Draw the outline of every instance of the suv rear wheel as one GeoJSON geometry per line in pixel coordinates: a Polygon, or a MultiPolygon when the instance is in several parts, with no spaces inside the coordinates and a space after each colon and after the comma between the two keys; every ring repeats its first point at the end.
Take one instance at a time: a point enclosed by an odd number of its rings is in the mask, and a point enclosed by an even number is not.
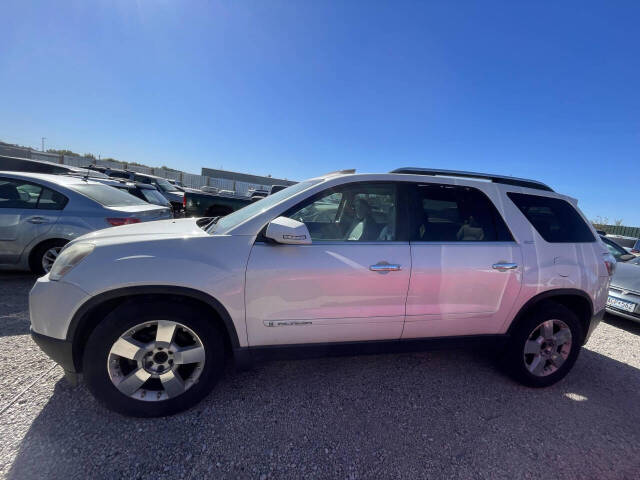
{"type": "Polygon", "coordinates": [[[209,393],[223,372],[225,357],[223,335],[205,313],[190,306],[170,303],[130,303],[116,308],[98,325],[91,335],[86,346],[83,361],[83,370],[89,390],[108,408],[123,414],[144,417],[150,417],[170,415],[189,408],[197,403],[209,393]]]}
{"type": "Polygon", "coordinates": [[[576,315],[565,306],[548,300],[542,304],[515,327],[510,343],[503,360],[506,368],[513,378],[528,386],[535,387],[543,387],[551,385],[562,379],[570,370],[576,361],[582,345],[583,333],[580,323],[576,315]]]}

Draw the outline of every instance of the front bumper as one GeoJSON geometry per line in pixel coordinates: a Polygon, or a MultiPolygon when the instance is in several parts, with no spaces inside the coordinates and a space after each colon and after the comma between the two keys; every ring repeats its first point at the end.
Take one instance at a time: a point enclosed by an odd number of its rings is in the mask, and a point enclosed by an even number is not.
{"type": "Polygon", "coordinates": [[[47,274],[36,281],[29,295],[29,309],[31,328],[39,334],[58,339],[67,339],[70,322],[78,308],[91,297],[78,286],[67,282],[63,279],[58,281],[51,281],[47,274]]]}
{"type": "Polygon", "coordinates": [[[54,361],[63,367],[66,372],[75,373],[75,369],[72,348],[72,342],[55,338],[40,334],[31,330],[31,335],[33,340],[40,348],[47,355],[54,361]]]}

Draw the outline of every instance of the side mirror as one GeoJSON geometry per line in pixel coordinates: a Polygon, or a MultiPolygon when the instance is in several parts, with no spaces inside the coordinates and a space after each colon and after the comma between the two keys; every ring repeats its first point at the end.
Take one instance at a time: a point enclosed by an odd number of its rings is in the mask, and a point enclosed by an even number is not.
{"type": "Polygon", "coordinates": [[[278,217],[270,222],[267,226],[265,236],[270,239],[281,244],[299,244],[306,245],[312,243],[308,229],[304,223],[285,217],[278,217]]]}
{"type": "Polygon", "coordinates": [[[619,257],[619,261],[624,262],[625,262],[633,259],[637,257],[633,254],[624,254],[619,257]]]}

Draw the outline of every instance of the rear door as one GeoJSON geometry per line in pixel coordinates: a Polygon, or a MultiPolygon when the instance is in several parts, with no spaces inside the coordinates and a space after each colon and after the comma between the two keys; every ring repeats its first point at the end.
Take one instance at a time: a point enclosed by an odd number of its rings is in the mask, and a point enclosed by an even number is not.
{"type": "Polygon", "coordinates": [[[410,200],[412,273],[407,302],[407,316],[402,338],[409,338],[498,333],[520,290],[522,274],[520,247],[513,239],[502,218],[489,198],[478,189],[462,185],[429,184],[415,184],[410,200]]]}
{"type": "Polygon", "coordinates": [[[32,182],[9,178],[0,178],[0,263],[13,264],[18,263],[23,252],[28,245],[35,243],[52,228],[59,218],[60,211],[67,203],[66,197],[59,193],[32,182]]]}

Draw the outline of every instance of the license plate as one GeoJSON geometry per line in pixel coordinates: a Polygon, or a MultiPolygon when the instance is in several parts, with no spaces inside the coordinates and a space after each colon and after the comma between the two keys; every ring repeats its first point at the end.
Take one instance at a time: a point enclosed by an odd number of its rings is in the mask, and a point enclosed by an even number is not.
{"type": "Polygon", "coordinates": [[[635,310],[636,304],[632,302],[621,300],[615,297],[609,296],[607,300],[607,305],[618,309],[630,312],[634,312],[635,310]]]}

